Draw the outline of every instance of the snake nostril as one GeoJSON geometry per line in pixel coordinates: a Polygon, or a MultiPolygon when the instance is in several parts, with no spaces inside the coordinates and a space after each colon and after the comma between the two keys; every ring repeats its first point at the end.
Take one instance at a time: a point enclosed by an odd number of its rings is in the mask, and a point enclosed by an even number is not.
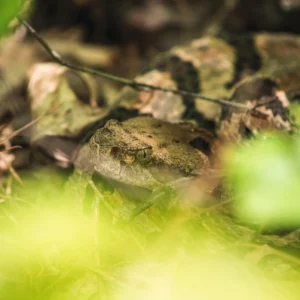
{"type": "Polygon", "coordinates": [[[114,146],[116,147],[112,147],[110,151],[110,155],[114,157],[114,158],[118,157],[119,154],[121,150],[119,149],[121,148],[114,146]]]}

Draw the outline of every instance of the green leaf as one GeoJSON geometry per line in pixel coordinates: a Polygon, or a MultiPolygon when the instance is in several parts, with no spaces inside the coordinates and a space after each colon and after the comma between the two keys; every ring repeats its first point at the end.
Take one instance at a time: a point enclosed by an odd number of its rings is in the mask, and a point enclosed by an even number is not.
{"type": "Polygon", "coordinates": [[[16,16],[20,9],[23,2],[22,0],[0,0],[0,10],[1,14],[0,23],[0,36],[7,31],[9,22],[16,16]]]}
{"type": "Polygon", "coordinates": [[[294,101],[296,102],[292,102],[290,108],[291,115],[292,115],[295,121],[298,127],[300,124],[300,106],[298,102],[299,101],[294,101]]]}
{"type": "Polygon", "coordinates": [[[300,227],[300,141],[299,137],[283,136],[272,137],[262,138],[247,142],[245,145],[236,147],[229,155],[226,161],[229,181],[232,188],[233,196],[235,200],[234,208],[235,214],[238,218],[266,229],[282,229],[300,227]]]}

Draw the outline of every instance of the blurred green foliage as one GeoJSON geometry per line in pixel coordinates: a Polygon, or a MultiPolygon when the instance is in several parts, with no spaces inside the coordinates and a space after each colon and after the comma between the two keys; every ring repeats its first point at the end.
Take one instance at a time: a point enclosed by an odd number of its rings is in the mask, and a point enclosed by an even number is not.
{"type": "Polygon", "coordinates": [[[24,1],[20,0],[1,0],[0,3],[0,10],[1,14],[0,21],[0,36],[7,31],[9,22],[15,17],[20,10],[21,6],[24,1]]]}
{"type": "MultiPolygon", "coordinates": [[[[296,270],[300,263],[296,257],[288,256],[278,250],[286,246],[286,240],[269,236],[258,240],[254,231],[244,226],[238,226],[229,218],[213,210],[209,212],[200,210],[180,210],[177,214],[161,216],[154,214],[143,214],[129,223],[118,223],[115,217],[106,218],[104,209],[84,216],[80,199],[75,196],[68,199],[62,191],[66,179],[59,169],[47,167],[20,173],[24,186],[14,184],[12,195],[7,195],[4,188],[0,190],[0,299],[53,299],[58,300],[87,299],[151,299],[155,297],[159,299],[215,299],[234,300],[239,298],[269,300],[298,299],[299,274],[296,270]],[[268,273],[283,279],[292,278],[294,282],[277,281],[274,289],[274,280],[257,271],[258,263],[263,270],[268,265],[268,273]],[[271,248],[272,244],[276,245],[277,249],[271,248]]],[[[112,207],[118,211],[118,193],[112,193],[107,199],[112,207]]],[[[232,165],[236,158],[234,154],[230,157],[232,165]]],[[[237,151],[239,156],[247,148],[237,151]]]]}
{"type": "Polygon", "coordinates": [[[225,169],[228,173],[229,181],[234,197],[234,211],[236,216],[242,220],[249,223],[258,225],[259,228],[271,230],[276,229],[284,229],[299,228],[300,224],[300,137],[296,135],[295,136],[281,135],[266,135],[244,143],[228,152],[225,169]]]}
{"type": "MultiPolygon", "coordinates": [[[[78,299],[173,299],[263,299],[299,299],[299,261],[296,256],[289,256],[279,250],[294,243],[299,249],[299,236],[260,236],[248,227],[236,224],[232,219],[221,214],[195,212],[191,215],[187,212],[159,216],[152,214],[141,216],[129,224],[118,224],[114,216],[107,217],[100,210],[100,219],[95,212],[85,216],[79,198],[66,199],[63,193],[65,179],[61,172],[47,168],[21,177],[24,182],[24,187],[13,185],[13,194],[7,195],[5,189],[0,191],[0,299],[55,299],[59,300],[78,299]],[[268,273],[286,279],[289,274],[295,281],[290,283],[274,281],[258,272],[255,265],[263,266],[268,273]]],[[[225,167],[234,200],[234,214],[240,219],[264,229],[286,229],[300,227],[300,137],[279,136],[261,136],[231,149],[228,153],[225,167]]],[[[9,23],[18,12],[23,0],[0,0],[0,36],[6,31],[9,23]]],[[[121,201],[118,193],[113,193],[107,200],[117,213],[124,208],[125,201],[121,201]]]]}
{"type": "Polygon", "coordinates": [[[290,108],[291,114],[293,117],[295,122],[299,127],[300,121],[300,106],[298,101],[295,101],[291,103],[290,108]]]}

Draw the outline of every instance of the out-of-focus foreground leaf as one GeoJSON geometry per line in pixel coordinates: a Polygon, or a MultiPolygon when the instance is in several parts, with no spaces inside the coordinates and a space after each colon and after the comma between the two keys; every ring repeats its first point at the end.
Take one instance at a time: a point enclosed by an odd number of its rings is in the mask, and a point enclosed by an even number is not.
{"type": "Polygon", "coordinates": [[[300,191],[300,141],[299,137],[283,136],[270,136],[259,138],[249,142],[245,145],[237,147],[229,152],[226,161],[226,169],[228,170],[229,182],[233,192],[235,201],[234,207],[236,216],[241,219],[252,224],[256,224],[265,229],[284,229],[298,227],[300,226],[300,203],[299,199],[300,191]]]}
{"type": "Polygon", "coordinates": [[[0,3],[0,10],[1,14],[0,23],[0,35],[2,35],[7,29],[9,23],[16,15],[20,9],[23,2],[24,1],[18,0],[1,0],[0,3]]]}

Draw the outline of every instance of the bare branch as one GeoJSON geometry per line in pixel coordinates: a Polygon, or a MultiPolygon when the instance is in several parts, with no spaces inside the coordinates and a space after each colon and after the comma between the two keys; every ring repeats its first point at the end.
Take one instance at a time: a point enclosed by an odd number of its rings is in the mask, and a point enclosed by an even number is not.
{"type": "Polygon", "coordinates": [[[19,17],[17,17],[21,24],[23,24],[27,29],[43,47],[52,58],[55,62],[68,68],[77,71],[90,74],[104,78],[124,85],[129,86],[135,89],[141,89],[147,91],[157,90],[159,91],[168,92],[184,96],[188,96],[206,101],[215,103],[220,105],[229,106],[236,108],[242,109],[246,111],[252,110],[252,108],[244,104],[239,103],[230,101],[223,99],[218,99],[207,97],[197,93],[189,92],[185,90],[164,88],[162,87],[136,82],[136,81],[117,76],[104,72],[81,66],[72,64],[64,60],[56,51],[52,50],[48,43],[40,36],[32,26],[25,21],[19,17]]]}
{"type": "Polygon", "coordinates": [[[35,119],[25,125],[17,130],[16,130],[13,132],[8,136],[1,140],[0,141],[0,145],[4,144],[5,142],[14,137],[18,135],[25,130],[38,122],[47,115],[51,114],[52,113],[56,110],[57,110],[59,106],[56,106],[43,114],[39,116],[35,119]]]}

